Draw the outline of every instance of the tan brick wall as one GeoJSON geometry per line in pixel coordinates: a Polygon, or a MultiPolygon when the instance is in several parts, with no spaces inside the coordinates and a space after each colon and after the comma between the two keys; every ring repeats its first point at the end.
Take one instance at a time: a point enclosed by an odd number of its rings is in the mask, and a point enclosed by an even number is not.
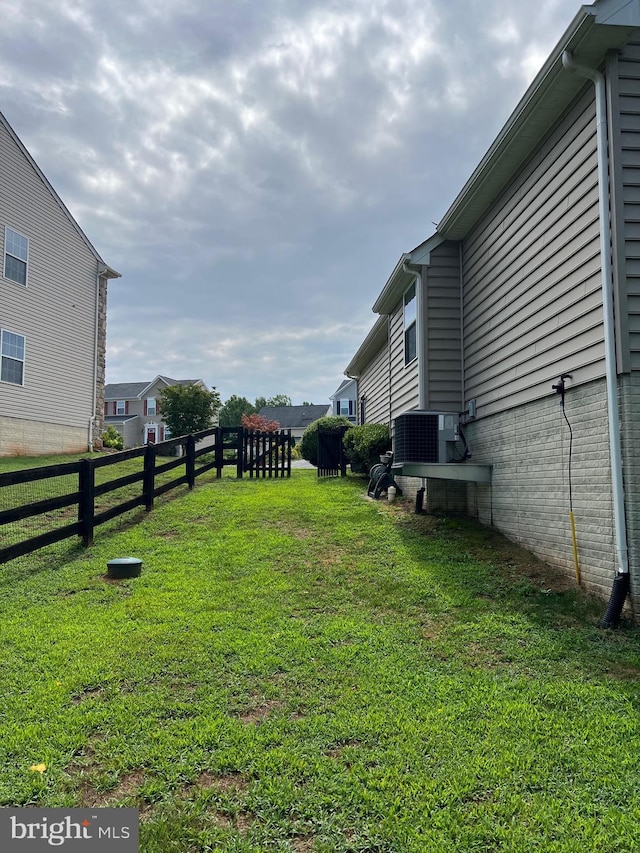
{"type": "MultiPolygon", "coordinates": [[[[493,465],[491,485],[471,484],[468,488],[469,514],[494,527],[571,577],[575,576],[569,513],[569,430],[563,418],[558,397],[550,393],[549,397],[468,425],[467,434],[475,463],[493,465]]],[[[582,582],[585,588],[604,597],[609,596],[616,569],[605,382],[599,380],[567,391],[565,407],[574,435],[572,463],[573,499],[582,582]]]]}
{"type": "Polygon", "coordinates": [[[15,455],[34,456],[55,453],[62,453],[85,452],[88,448],[88,421],[86,428],[82,428],[0,416],[0,456],[10,456],[15,455]]]}

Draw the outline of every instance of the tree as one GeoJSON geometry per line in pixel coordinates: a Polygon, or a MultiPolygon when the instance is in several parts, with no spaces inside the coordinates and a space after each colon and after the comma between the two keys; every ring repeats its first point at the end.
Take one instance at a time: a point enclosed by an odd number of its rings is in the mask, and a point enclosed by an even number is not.
{"type": "Polygon", "coordinates": [[[279,394],[267,399],[265,405],[269,407],[281,407],[292,406],[292,401],[290,397],[286,395],[282,394],[279,394]]]}
{"type": "Polygon", "coordinates": [[[256,409],[246,397],[241,397],[237,395],[232,395],[225,403],[220,410],[219,415],[219,422],[220,426],[231,427],[236,427],[241,425],[242,416],[255,413],[256,409]]]}
{"type": "Polygon", "coordinates": [[[304,406],[311,406],[315,405],[311,402],[305,401],[303,401],[301,405],[304,406]]]}
{"type": "Polygon", "coordinates": [[[160,412],[172,435],[176,437],[197,432],[211,427],[215,416],[220,407],[220,396],[214,387],[210,392],[199,385],[173,385],[162,390],[158,396],[160,412]]]}
{"type": "Polygon", "coordinates": [[[242,415],[241,421],[241,425],[247,429],[252,431],[273,432],[280,430],[280,425],[277,421],[269,419],[256,413],[248,415],[242,415]]]}

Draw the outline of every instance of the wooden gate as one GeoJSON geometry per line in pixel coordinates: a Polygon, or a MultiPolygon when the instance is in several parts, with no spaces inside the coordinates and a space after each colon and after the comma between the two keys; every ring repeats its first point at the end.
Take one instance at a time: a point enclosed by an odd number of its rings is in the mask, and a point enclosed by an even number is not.
{"type": "Polygon", "coordinates": [[[345,433],[349,427],[342,427],[338,429],[324,430],[319,428],[317,433],[318,449],[317,472],[319,477],[325,477],[346,476],[347,459],[344,450],[342,440],[345,433]]]}

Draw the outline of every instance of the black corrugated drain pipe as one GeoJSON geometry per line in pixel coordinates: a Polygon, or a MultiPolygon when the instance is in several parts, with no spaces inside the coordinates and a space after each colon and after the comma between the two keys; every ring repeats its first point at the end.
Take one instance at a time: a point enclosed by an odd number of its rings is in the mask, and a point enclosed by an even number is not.
{"type": "Polygon", "coordinates": [[[629,589],[629,573],[624,573],[618,572],[614,581],[607,609],[599,624],[599,628],[616,628],[619,624],[622,611],[629,589]]]}

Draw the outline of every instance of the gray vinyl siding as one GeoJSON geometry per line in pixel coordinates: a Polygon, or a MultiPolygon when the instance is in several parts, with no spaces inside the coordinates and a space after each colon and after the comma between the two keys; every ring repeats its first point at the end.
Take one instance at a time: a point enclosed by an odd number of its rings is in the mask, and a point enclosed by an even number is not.
{"type": "Polygon", "coordinates": [[[418,382],[418,358],[406,366],[404,358],[404,329],[403,300],[401,300],[390,317],[389,332],[389,361],[391,396],[390,405],[390,416],[392,420],[402,412],[419,407],[418,382]]]}
{"type": "Polygon", "coordinates": [[[481,417],[548,395],[551,382],[560,372],[573,373],[573,385],[604,376],[604,357],[601,298],[595,109],[591,84],[523,170],[463,242],[464,379],[466,400],[475,397],[481,417]]]}
{"type": "Polygon", "coordinates": [[[460,411],[462,407],[461,312],[460,287],[460,252],[458,243],[447,242],[430,252],[430,265],[423,268],[423,303],[425,335],[423,345],[425,393],[425,408],[429,410],[460,411]]]}
{"type": "Polygon", "coordinates": [[[622,184],[623,249],[622,268],[626,274],[626,281],[622,281],[622,291],[626,293],[628,317],[628,364],[632,370],[640,370],[640,43],[629,43],[618,59],[617,114],[620,149],[616,154],[620,157],[616,177],[622,184]]]}
{"type": "Polygon", "coordinates": [[[389,353],[386,342],[383,346],[363,371],[358,380],[358,390],[359,398],[365,397],[365,423],[389,423],[389,406],[390,402],[389,389],[389,353]]]}
{"type": "Polygon", "coordinates": [[[3,124],[0,124],[0,248],[2,264],[0,271],[0,327],[24,335],[26,339],[24,387],[0,382],[0,406],[4,415],[36,421],[87,427],[92,414],[94,389],[94,363],[97,260],[3,124]],[[4,278],[4,228],[6,224],[29,239],[28,278],[26,287],[4,278]]]}

